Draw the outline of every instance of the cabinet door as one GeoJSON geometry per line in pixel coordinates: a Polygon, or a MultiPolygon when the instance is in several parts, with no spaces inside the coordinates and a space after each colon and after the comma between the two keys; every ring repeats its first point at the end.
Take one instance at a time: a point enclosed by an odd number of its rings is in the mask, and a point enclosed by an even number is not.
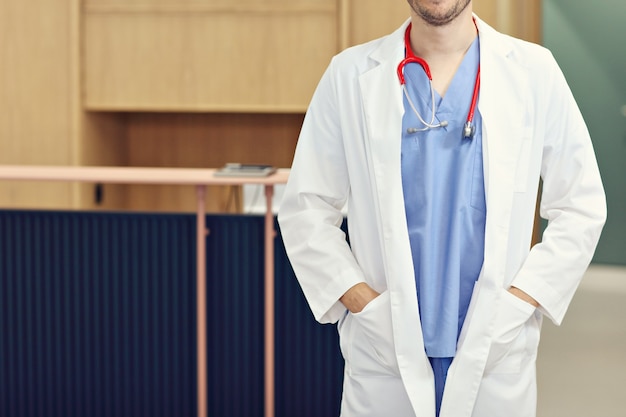
{"type": "Polygon", "coordinates": [[[220,0],[193,1],[189,0],[88,0],[84,7],[84,95],[86,108],[92,110],[146,110],[260,112],[303,112],[318,81],[332,55],[341,47],[338,37],[338,0],[246,0],[242,1],[220,0]]]}

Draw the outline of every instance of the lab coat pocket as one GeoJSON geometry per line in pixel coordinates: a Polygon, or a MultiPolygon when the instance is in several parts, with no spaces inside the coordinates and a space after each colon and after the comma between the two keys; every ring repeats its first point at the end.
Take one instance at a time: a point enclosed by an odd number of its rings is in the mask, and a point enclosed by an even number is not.
{"type": "Polygon", "coordinates": [[[352,369],[354,373],[389,375],[399,375],[399,371],[393,338],[390,299],[389,292],[385,291],[373,300],[360,312],[353,315],[354,322],[353,337],[350,349],[350,354],[352,361],[352,369]]]}
{"type": "Polygon", "coordinates": [[[528,354],[525,328],[528,321],[535,311],[535,307],[512,294],[508,291],[503,289],[503,293],[501,296],[500,304],[495,321],[494,331],[490,351],[486,362],[485,373],[516,373],[520,371],[521,364],[524,357],[528,354]]]}

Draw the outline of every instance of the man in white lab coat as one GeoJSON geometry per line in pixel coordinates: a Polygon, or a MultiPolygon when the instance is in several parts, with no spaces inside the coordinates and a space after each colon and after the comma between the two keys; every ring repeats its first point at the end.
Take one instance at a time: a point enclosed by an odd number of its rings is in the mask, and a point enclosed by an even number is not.
{"type": "Polygon", "coordinates": [[[550,53],[541,47],[500,34],[472,14],[472,0],[409,0],[411,19],[391,35],[349,49],[334,57],[322,78],[307,111],[278,219],[289,258],[316,319],[323,323],[337,323],[345,366],[341,416],[444,417],[533,417],[536,413],[536,357],[543,316],[559,324],[591,259],[606,217],[605,198],[589,134],[564,78],[550,53]],[[549,221],[541,242],[530,249],[539,178],[543,180],[540,214],[549,221]],[[350,245],[339,227],[347,203],[350,245]],[[409,56],[408,65],[398,65],[409,56]]]}

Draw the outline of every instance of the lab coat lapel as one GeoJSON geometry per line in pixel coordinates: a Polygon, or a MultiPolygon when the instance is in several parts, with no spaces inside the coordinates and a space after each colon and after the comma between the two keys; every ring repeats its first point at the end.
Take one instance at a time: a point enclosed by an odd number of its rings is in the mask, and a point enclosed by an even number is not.
{"type": "Polygon", "coordinates": [[[483,120],[483,146],[487,216],[485,243],[485,253],[483,269],[485,280],[492,280],[493,288],[502,288],[505,269],[506,252],[514,193],[519,191],[516,180],[528,162],[522,148],[530,143],[532,132],[530,124],[531,101],[528,95],[530,88],[526,69],[511,56],[511,44],[489,27],[485,27],[481,35],[481,88],[478,108],[483,120]]]}
{"type": "Polygon", "coordinates": [[[372,192],[377,198],[378,225],[383,241],[385,268],[392,309],[394,341],[402,379],[415,409],[420,409],[419,417],[434,415],[434,392],[431,367],[425,354],[419,318],[413,264],[407,228],[401,177],[401,136],[403,109],[402,89],[397,76],[396,69],[404,54],[403,35],[408,22],[392,34],[370,55],[370,59],[377,64],[359,77],[367,136],[366,146],[371,163],[370,172],[374,188],[372,192]]]}
{"type": "MultiPolygon", "coordinates": [[[[387,249],[400,249],[401,253],[385,252],[386,259],[393,255],[394,261],[385,266],[388,274],[398,269],[403,270],[411,266],[405,262],[397,263],[394,259],[403,258],[406,253],[411,258],[405,218],[400,166],[401,150],[401,125],[403,112],[402,93],[396,73],[396,67],[403,54],[402,42],[395,32],[376,50],[370,55],[370,59],[378,63],[359,77],[366,132],[366,145],[370,163],[370,174],[373,184],[373,193],[376,197],[377,209],[379,216],[378,223],[384,240],[390,239],[381,243],[387,249]]],[[[394,285],[390,281],[388,275],[388,285],[394,285]]]]}
{"type": "Polygon", "coordinates": [[[485,186],[487,209],[484,264],[481,275],[475,289],[460,339],[456,357],[449,371],[440,417],[471,417],[489,350],[495,308],[502,290],[507,256],[506,252],[511,216],[517,166],[524,163],[519,157],[524,140],[529,138],[530,130],[527,126],[528,101],[524,96],[529,87],[524,69],[510,57],[511,45],[483,22],[478,20],[480,34],[481,86],[478,107],[483,120],[483,138],[485,186]]]}

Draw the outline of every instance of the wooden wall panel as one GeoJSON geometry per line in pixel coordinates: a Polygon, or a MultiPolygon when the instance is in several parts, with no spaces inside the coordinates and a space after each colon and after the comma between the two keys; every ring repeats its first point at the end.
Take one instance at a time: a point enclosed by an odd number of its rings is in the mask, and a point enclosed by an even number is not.
{"type": "MultiPolygon", "coordinates": [[[[70,0],[61,0],[53,2],[42,0],[25,1],[3,0],[0,4],[0,164],[38,164],[63,165],[72,163],[72,125],[69,111],[72,106],[72,72],[70,67],[72,14],[70,0]]],[[[24,182],[0,182],[0,207],[64,207],[71,204],[72,187],[68,184],[48,184],[24,182]]]]}
{"type": "Polygon", "coordinates": [[[85,106],[92,110],[131,110],[269,112],[303,112],[320,77],[330,58],[338,49],[337,24],[337,4],[335,0],[291,0],[278,2],[256,1],[239,2],[209,1],[203,3],[149,2],[116,3],[109,1],[87,3],[84,16],[85,22],[85,106]]]}
{"type": "Polygon", "coordinates": [[[490,25],[499,30],[501,30],[498,26],[498,19],[497,17],[498,8],[497,4],[502,0],[473,0],[473,10],[479,17],[490,25]]]}
{"type": "MultiPolygon", "coordinates": [[[[79,112],[80,138],[78,142],[76,151],[81,165],[94,166],[128,166],[128,157],[126,135],[126,125],[127,115],[122,113],[90,112],[79,112]]],[[[124,206],[126,201],[126,185],[116,184],[96,184],[86,183],[77,185],[75,206],[84,209],[116,209],[124,206]],[[101,200],[96,200],[96,187],[101,187],[101,200]]]]}
{"type": "MultiPolygon", "coordinates": [[[[128,115],[127,124],[128,164],[134,166],[187,167],[219,167],[227,162],[258,163],[271,164],[278,167],[290,167],[299,131],[303,118],[303,114],[215,114],[137,113],[128,115]]],[[[168,211],[194,211],[195,197],[193,187],[169,187],[129,186],[125,208],[136,210],[158,209],[168,211]]],[[[207,205],[208,211],[237,211],[238,206],[231,199],[239,196],[238,190],[234,191],[227,187],[213,187],[208,191],[207,205]]]]}
{"type": "Polygon", "coordinates": [[[474,0],[474,11],[485,21],[498,30],[509,35],[537,43],[541,43],[542,38],[541,29],[542,16],[541,15],[541,0],[474,0]]]}
{"type": "Polygon", "coordinates": [[[347,17],[343,20],[348,32],[348,44],[353,45],[363,43],[390,33],[399,27],[404,21],[410,17],[410,7],[405,0],[397,0],[382,2],[379,0],[343,0],[347,3],[345,12],[347,17]]]}

